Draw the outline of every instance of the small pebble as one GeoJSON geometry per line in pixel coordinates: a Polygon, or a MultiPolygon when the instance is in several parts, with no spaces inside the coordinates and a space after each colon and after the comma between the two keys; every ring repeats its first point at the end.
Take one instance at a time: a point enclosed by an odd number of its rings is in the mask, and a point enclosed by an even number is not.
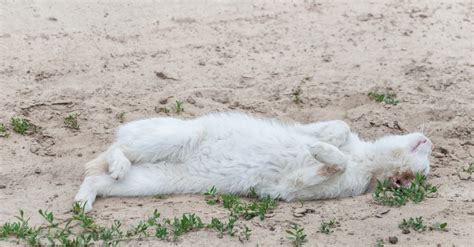
{"type": "Polygon", "coordinates": [[[393,244],[399,243],[398,242],[398,238],[396,236],[392,236],[388,238],[390,243],[393,244]]]}
{"type": "Polygon", "coordinates": [[[410,232],[410,230],[406,229],[405,229],[401,232],[404,234],[409,234],[410,232]]]}
{"type": "Polygon", "coordinates": [[[196,102],[193,97],[189,96],[186,100],[187,102],[194,105],[195,103],[196,105],[196,102]]]}
{"type": "Polygon", "coordinates": [[[469,180],[471,177],[471,175],[466,172],[459,172],[458,175],[461,180],[469,180]]]}
{"type": "Polygon", "coordinates": [[[41,174],[41,169],[40,168],[36,168],[34,172],[36,174],[41,174]]]}
{"type": "Polygon", "coordinates": [[[0,185],[0,189],[5,189],[6,187],[6,185],[0,185]]]}

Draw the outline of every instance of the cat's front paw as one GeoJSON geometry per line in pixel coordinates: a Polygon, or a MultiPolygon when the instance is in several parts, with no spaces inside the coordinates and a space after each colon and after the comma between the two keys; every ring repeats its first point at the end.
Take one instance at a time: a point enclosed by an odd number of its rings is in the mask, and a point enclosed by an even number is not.
{"type": "Polygon", "coordinates": [[[91,211],[93,207],[93,204],[95,200],[96,196],[96,192],[90,186],[90,181],[87,181],[87,178],[86,178],[79,191],[76,195],[73,201],[79,203],[80,206],[84,208],[84,212],[87,213],[91,211]]]}
{"type": "Polygon", "coordinates": [[[120,160],[115,160],[110,163],[109,164],[109,175],[116,180],[121,179],[128,173],[131,167],[131,164],[129,160],[125,159],[118,159],[120,160]]]}

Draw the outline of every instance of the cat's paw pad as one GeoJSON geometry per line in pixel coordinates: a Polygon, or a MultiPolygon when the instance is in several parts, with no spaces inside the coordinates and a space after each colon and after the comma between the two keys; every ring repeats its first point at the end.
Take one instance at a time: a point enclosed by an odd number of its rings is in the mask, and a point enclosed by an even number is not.
{"type": "Polygon", "coordinates": [[[130,161],[122,159],[120,160],[113,161],[110,165],[109,163],[109,175],[113,178],[117,180],[123,178],[127,174],[130,169],[131,165],[130,161]]]}

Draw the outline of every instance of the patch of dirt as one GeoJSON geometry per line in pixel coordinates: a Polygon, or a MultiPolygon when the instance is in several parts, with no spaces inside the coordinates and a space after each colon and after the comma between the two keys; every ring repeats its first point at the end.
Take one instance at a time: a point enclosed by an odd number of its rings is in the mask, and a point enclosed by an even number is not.
{"type": "MultiPolygon", "coordinates": [[[[160,116],[178,116],[173,110],[176,100],[181,101],[185,110],[179,117],[188,118],[212,112],[235,110],[263,116],[307,122],[335,119],[345,120],[364,138],[376,138],[390,133],[397,134],[423,129],[437,147],[433,155],[430,182],[440,185],[438,196],[419,203],[391,209],[373,203],[370,195],[323,201],[280,203],[271,217],[261,221],[256,218],[246,223],[253,231],[247,246],[291,245],[285,231],[293,222],[304,226],[309,246],[324,245],[372,246],[380,239],[405,246],[433,244],[467,246],[472,244],[474,223],[472,183],[473,177],[462,172],[469,162],[474,162],[473,128],[474,124],[474,93],[472,51],[472,13],[469,0],[452,2],[417,1],[408,3],[397,1],[358,2],[350,5],[337,1],[255,2],[179,3],[171,1],[138,3],[112,2],[29,3],[21,2],[3,3],[0,34],[0,122],[8,124],[12,116],[24,116],[42,128],[40,133],[22,136],[12,132],[8,138],[0,138],[0,224],[12,220],[21,207],[31,218],[31,224],[42,222],[36,212],[40,208],[58,212],[58,217],[63,219],[82,180],[83,165],[108,147],[120,122],[160,116]],[[422,216],[430,222],[448,222],[448,232],[402,233],[398,226],[402,218],[422,216]],[[398,105],[389,105],[370,100],[366,94],[376,89],[391,90],[397,94],[398,105]],[[73,112],[80,113],[78,132],[63,127],[63,118],[73,112]],[[329,235],[318,232],[321,223],[334,218],[341,224],[329,235]],[[297,86],[301,87],[298,104],[294,103],[291,92],[297,86]]],[[[212,216],[226,217],[228,210],[207,204],[201,195],[183,196],[98,199],[92,215],[109,226],[114,218],[133,225],[157,208],[167,218],[193,212],[209,222],[212,216]]],[[[215,232],[199,231],[182,236],[177,243],[184,246],[214,246],[241,245],[238,239],[226,236],[219,238],[215,232]]],[[[133,245],[168,244],[151,238],[133,245]]]]}

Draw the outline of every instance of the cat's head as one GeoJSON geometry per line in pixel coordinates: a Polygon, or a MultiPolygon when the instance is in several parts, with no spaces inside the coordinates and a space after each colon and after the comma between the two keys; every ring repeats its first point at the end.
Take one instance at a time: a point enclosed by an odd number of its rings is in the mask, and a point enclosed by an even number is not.
{"type": "Polygon", "coordinates": [[[410,133],[412,134],[400,135],[393,135],[384,137],[374,142],[374,165],[376,166],[374,170],[374,179],[381,180],[389,179],[392,186],[396,187],[401,186],[409,186],[414,178],[416,173],[420,173],[426,176],[430,170],[430,158],[433,146],[432,142],[427,137],[420,133],[410,133]]]}

